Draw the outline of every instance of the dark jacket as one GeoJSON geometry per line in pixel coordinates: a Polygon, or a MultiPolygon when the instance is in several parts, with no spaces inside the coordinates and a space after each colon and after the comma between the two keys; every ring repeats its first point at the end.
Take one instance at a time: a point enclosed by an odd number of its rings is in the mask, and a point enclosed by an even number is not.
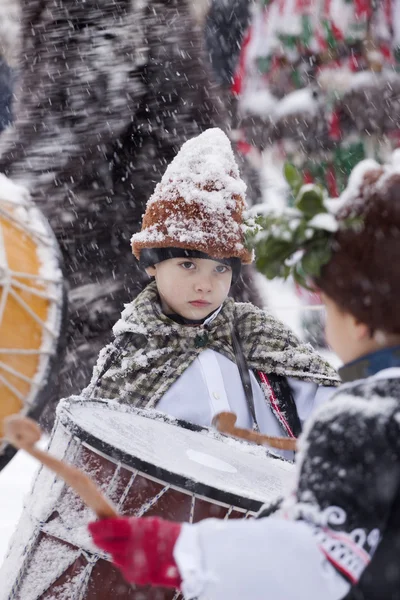
{"type": "MultiPolygon", "coordinates": [[[[301,470],[297,499],[301,506],[302,499],[312,498],[319,511],[327,511],[334,506],[340,506],[343,522],[340,516],[336,524],[329,522],[329,528],[345,534],[341,547],[336,546],[326,552],[327,557],[353,585],[346,600],[400,600],[400,348],[378,352],[343,369],[340,375],[349,381],[334,396],[324,412],[324,418],[315,420],[307,438],[307,452],[301,470]],[[369,373],[374,373],[373,377],[361,378],[369,373]],[[359,579],[359,569],[363,573],[359,579]]],[[[324,548],[330,548],[327,541],[324,548]]]]}
{"type": "Polygon", "coordinates": [[[15,76],[13,71],[5,61],[0,57],[0,132],[10,125],[12,121],[12,106],[13,96],[14,78],[15,76]]]}
{"type": "Polygon", "coordinates": [[[206,46],[216,79],[220,84],[230,87],[235,73],[239,57],[244,34],[250,22],[252,0],[213,0],[208,13],[205,25],[205,32],[206,46]]]}

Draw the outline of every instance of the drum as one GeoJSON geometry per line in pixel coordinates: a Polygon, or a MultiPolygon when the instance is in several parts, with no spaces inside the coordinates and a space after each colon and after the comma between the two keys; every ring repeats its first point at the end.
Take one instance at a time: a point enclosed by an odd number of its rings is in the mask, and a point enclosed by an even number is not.
{"type": "MultiPolygon", "coordinates": [[[[294,465],[269,454],[265,449],[226,437],[213,431],[177,421],[162,413],[134,409],[109,401],[74,399],[61,402],[50,448],[52,453],[80,467],[94,478],[122,515],[157,516],[172,520],[194,523],[209,517],[224,519],[246,518],[254,514],[264,502],[276,499],[290,487],[294,465]]],[[[87,531],[87,523],[95,517],[75,494],[45,468],[39,473],[1,572],[0,600],[37,600],[42,599],[83,600],[106,600],[120,598],[126,600],[170,600],[180,597],[179,593],[171,590],[130,586],[102,553],[93,546],[87,531]]]]}
{"type": "Polygon", "coordinates": [[[51,392],[52,383],[57,377],[57,359],[60,349],[63,319],[66,305],[58,245],[46,219],[30,200],[27,190],[0,174],[0,470],[15,453],[7,444],[1,442],[3,420],[5,416],[21,412],[35,418],[39,416],[51,392]]]}

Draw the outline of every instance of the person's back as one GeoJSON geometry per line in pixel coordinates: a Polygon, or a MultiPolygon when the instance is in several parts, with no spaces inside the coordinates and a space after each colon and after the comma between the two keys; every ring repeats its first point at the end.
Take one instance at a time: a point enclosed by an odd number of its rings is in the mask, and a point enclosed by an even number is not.
{"type": "MultiPolygon", "coordinates": [[[[353,537],[360,549],[367,552],[366,561],[362,563],[352,583],[359,581],[346,598],[372,600],[400,600],[400,573],[398,567],[400,548],[400,324],[397,301],[400,290],[398,264],[400,252],[400,171],[398,164],[398,153],[394,153],[392,164],[382,167],[369,161],[362,163],[355,169],[346,192],[347,204],[343,209],[342,218],[362,220],[355,230],[337,234],[338,250],[324,268],[317,282],[324,293],[328,316],[327,337],[346,363],[339,371],[343,384],[336,396],[345,408],[342,415],[338,416],[339,405],[332,410],[329,439],[336,452],[343,448],[350,459],[345,479],[351,490],[351,504],[355,507],[354,516],[348,511],[348,521],[353,518],[353,537]],[[342,315],[351,310],[352,319],[343,321],[342,315]],[[360,527],[367,533],[366,539],[357,534],[360,527]],[[350,341],[346,339],[341,329],[345,324],[350,341]],[[335,441],[331,430],[341,433],[335,441]],[[360,505],[365,512],[360,515],[360,505]]],[[[324,416],[329,419],[329,408],[324,416]]]]}
{"type": "Polygon", "coordinates": [[[383,349],[371,355],[367,369],[362,365],[353,371],[347,367],[340,372],[345,382],[347,377],[351,380],[342,386],[332,404],[315,423],[307,439],[314,449],[322,446],[316,442],[317,437],[324,437],[324,450],[317,454],[323,468],[310,472],[313,457],[309,457],[303,469],[303,484],[299,484],[298,495],[307,494],[310,490],[306,482],[312,477],[316,480],[313,489],[324,488],[316,499],[322,511],[326,511],[327,526],[339,529],[345,527],[349,537],[334,541],[329,535],[319,540],[328,558],[345,576],[350,583],[359,583],[344,597],[349,600],[400,600],[400,572],[398,568],[400,552],[400,345],[392,350],[383,349]],[[343,503],[338,507],[329,505],[329,486],[333,487],[335,497],[339,492],[343,503]],[[331,457],[338,453],[344,455],[333,467],[331,457]],[[329,466],[329,481],[323,463],[325,457],[329,466]],[[366,372],[373,372],[378,369],[376,373],[365,379],[366,372]],[[334,527],[335,523],[340,523],[340,527],[334,527]]]}

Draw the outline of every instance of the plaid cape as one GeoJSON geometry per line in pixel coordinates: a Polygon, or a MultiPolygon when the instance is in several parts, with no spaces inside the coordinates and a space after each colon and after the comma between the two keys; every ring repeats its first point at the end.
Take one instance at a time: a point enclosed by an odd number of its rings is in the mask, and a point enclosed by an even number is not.
{"type": "Polygon", "coordinates": [[[291,377],[328,386],[336,386],[339,380],[335,370],[307,344],[302,344],[294,334],[281,322],[268,313],[248,303],[237,303],[231,298],[226,299],[217,317],[207,326],[190,327],[176,323],[162,313],[156,285],[153,281],[132,303],[128,304],[113,329],[116,340],[102,350],[94,370],[92,380],[83,395],[118,400],[139,408],[155,408],[158,402],[170,387],[205,348],[210,348],[236,363],[232,343],[231,331],[234,322],[242,344],[244,355],[251,370],[291,377]],[[126,342],[122,345],[117,343],[123,335],[126,342]],[[104,369],[105,361],[109,362],[105,373],[99,377],[104,369]]]}

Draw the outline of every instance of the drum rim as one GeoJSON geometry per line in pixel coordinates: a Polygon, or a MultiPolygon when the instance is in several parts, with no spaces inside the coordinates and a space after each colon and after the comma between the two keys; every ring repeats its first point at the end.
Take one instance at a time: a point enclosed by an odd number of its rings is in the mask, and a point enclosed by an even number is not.
{"type": "MultiPolygon", "coordinates": [[[[225,491],[198,481],[194,481],[185,475],[174,473],[162,467],[157,466],[147,461],[134,456],[102,440],[94,434],[88,432],[75,422],[69,409],[70,407],[68,399],[67,404],[60,407],[59,412],[60,422],[87,447],[92,447],[95,452],[103,454],[113,462],[120,463],[129,470],[141,471],[146,475],[161,480],[175,488],[181,488],[187,493],[204,497],[229,506],[233,506],[247,511],[256,513],[266,503],[267,497],[264,501],[236,495],[232,492],[225,491]]],[[[186,421],[174,418],[171,425],[197,432],[204,431],[209,431],[209,429],[186,421]]],[[[144,410],[134,408],[138,415],[147,418],[144,410]]],[[[86,402],[104,404],[104,401],[88,398],[86,402]]],[[[222,438],[226,436],[219,434],[222,438]]],[[[82,405],[86,403],[81,401],[82,405]]]]}
{"type": "MultiPolygon", "coordinates": [[[[61,361],[65,346],[65,334],[68,320],[67,317],[67,292],[65,284],[63,283],[62,303],[60,317],[60,332],[55,349],[54,354],[49,358],[43,379],[43,384],[37,391],[35,395],[36,402],[27,410],[23,408],[18,414],[34,419],[35,421],[39,421],[45,409],[53,394],[57,391],[58,385],[58,377],[61,366],[61,361]]],[[[3,450],[0,453],[0,472],[12,459],[18,451],[15,447],[8,443],[6,443],[3,450]]]]}
{"type": "MultiPolygon", "coordinates": [[[[42,384],[36,391],[33,401],[30,406],[24,406],[18,414],[32,418],[38,422],[52,396],[58,390],[58,379],[62,358],[66,345],[66,334],[68,323],[68,296],[64,271],[64,261],[58,241],[54,232],[47,218],[39,207],[35,203],[31,201],[32,207],[39,211],[42,223],[54,245],[55,253],[62,275],[60,282],[60,294],[58,338],[53,353],[49,358],[45,369],[43,373],[42,384]]],[[[0,473],[16,454],[19,451],[7,442],[0,452],[0,473]]]]}

